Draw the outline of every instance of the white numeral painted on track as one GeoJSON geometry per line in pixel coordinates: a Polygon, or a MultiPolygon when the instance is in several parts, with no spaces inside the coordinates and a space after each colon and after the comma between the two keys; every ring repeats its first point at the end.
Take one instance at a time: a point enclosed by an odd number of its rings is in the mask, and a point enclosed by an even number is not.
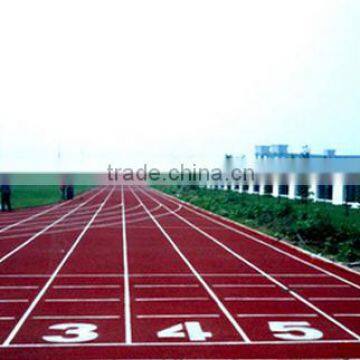
{"type": "Polygon", "coordinates": [[[206,339],[212,337],[212,333],[203,331],[199,322],[190,321],[183,324],[181,323],[162,330],[157,333],[158,338],[184,338],[188,337],[190,341],[206,341],[206,339]]]}
{"type": "Polygon", "coordinates": [[[317,340],[322,338],[323,334],[320,330],[312,328],[309,323],[305,321],[294,322],[290,321],[288,322],[274,321],[270,321],[269,326],[270,330],[274,333],[274,337],[284,340],[317,340]]]}
{"type": "Polygon", "coordinates": [[[96,325],[84,323],[63,323],[61,324],[56,324],[49,327],[49,329],[54,330],[65,330],[65,336],[59,335],[51,335],[43,336],[43,340],[48,342],[63,343],[75,343],[91,341],[97,338],[98,334],[94,331],[98,328],[96,325]]]}

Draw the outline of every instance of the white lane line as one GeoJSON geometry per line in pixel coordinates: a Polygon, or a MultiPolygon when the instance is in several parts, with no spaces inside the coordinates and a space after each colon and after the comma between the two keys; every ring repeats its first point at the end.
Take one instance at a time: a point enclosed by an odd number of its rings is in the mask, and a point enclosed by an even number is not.
{"type": "Polygon", "coordinates": [[[345,301],[360,301],[360,297],[310,297],[309,300],[312,301],[334,301],[338,302],[345,301]]]}
{"type": "Polygon", "coordinates": [[[142,284],[140,285],[134,285],[135,288],[175,288],[197,288],[200,286],[196,284],[142,284]]]}
{"type": "Polygon", "coordinates": [[[295,299],[291,297],[225,297],[224,300],[227,301],[253,301],[257,302],[262,301],[295,301],[295,299]]]}
{"type": "Polygon", "coordinates": [[[335,313],[337,314],[332,314],[336,317],[360,317],[360,313],[335,313]]]}
{"type": "MultiPolygon", "coordinates": [[[[353,282],[331,272],[326,270],[321,267],[314,264],[306,260],[304,260],[279,248],[242,231],[221,222],[190,207],[189,208],[189,204],[185,204],[188,206],[184,206],[185,209],[198,215],[209,220],[210,221],[236,233],[248,238],[249,239],[266,246],[274,250],[308,266],[336,279],[340,281],[348,284],[360,290],[360,285],[353,282]]],[[[175,201],[169,196],[171,202],[177,205],[180,200],[175,201]]],[[[222,218],[226,221],[229,221],[229,219],[222,218]]],[[[257,232],[256,230],[248,228],[251,230],[257,232]]],[[[185,202],[180,201],[181,204],[185,202]]],[[[237,226],[241,226],[239,223],[237,226]]],[[[297,247],[292,247],[295,249],[297,247]]],[[[320,259],[324,261],[324,259],[320,259]]]]}
{"type": "Polygon", "coordinates": [[[0,316],[0,321],[11,321],[15,320],[15,317],[4,316],[0,316]]]}
{"type": "MultiPolygon", "coordinates": [[[[200,347],[217,346],[231,346],[274,345],[287,346],[290,344],[295,344],[297,345],[302,344],[306,345],[307,344],[359,344],[359,340],[332,339],[334,340],[304,340],[270,341],[266,340],[262,341],[253,341],[250,343],[246,343],[239,341],[218,341],[196,342],[144,342],[136,342],[136,346],[143,347],[149,347],[149,346],[161,348],[165,346],[175,347],[202,346],[200,347]]],[[[76,347],[80,348],[85,347],[93,348],[91,347],[128,347],[128,344],[121,342],[91,342],[87,343],[66,343],[60,344],[38,343],[25,343],[11,344],[9,348],[61,348],[76,347]]]]}
{"type": "Polygon", "coordinates": [[[0,290],[26,290],[37,289],[40,287],[38,286],[22,286],[11,285],[7,286],[0,286],[0,290]]]}
{"type": "Polygon", "coordinates": [[[105,320],[120,319],[120,316],[116,315],[59,315],[46,315],[42,316],[33,316],[32,319],[37,320],[58,320],[75,319],[73,320],[80,319],[84,319],[105,320]]]}
{"type": "Polygon", "coordinates": [[[218,314],[150,314],[148,315],[137,315],[136,317],[139,319],[165,319],[176,318],[174,319],[183,318],[218,318],[221,316],[218,314]]]}
{"type": "Polygon", "coordinates": [[[125,332],[125,344],[132,344],[132,335],[131,314],[131,308],[130,291],[129,276],[128,253],[127,239],[126,228],[126,205],[124,193],[124,187],[122,184],[121,189],[122,205],[122,231],[123,257],[124,293],[124,310],[125,332]]]}
{"type": "Polygon", "coordinates": [[[58,265],[55,270],[45,284],[24,313],[3,343],[2,346],[9,346],[14,338],[17,334],[33,310],[51,285],[54,280],[76,248],[79,243],[92,224],[95,219],[106,203],[112,194],[114,189],[113,187],[112,189],[97,209],[94,214],[86,225],[82,231],[77,237],[73,244],[64,257],[58,265]]]}
{"type": "Polygon", "coordinates": [[[212,286],[215,288],[274,288],[277,286],[273,284],[213,284],[212,286]]]}
{"type": "Polygon", "coordinates": [[[182,301],[207,301],[210,299],[206,297],[152,297],[150,298],[136,298],[135,301],[140,302],[163,302],[182,301]]]}
{"type": "Polygon", "coordinates": [[[305,317],[307,318],[312,317],[310,318],[318,317],[318,315],[316,314],[301,314],[296,313],[292,314],[283,314],[279,313],[271,314],[261,314],[255,313],[253,314],[237,314],[237,317],[242,318],[265,318],[269,317],[274,318],[287,317],[294,318],[305,317]]]}
{"type": "Polygon", "coordinates": [[[101,191],[95,194],[87,200],[83,202],[53,222],[48,225],[25,241],[8,253],[0,258],[0,264],[2,263],[9,258],[14,254],[26,246],[38,237],[57,224],[65,219],[72,214],[77,210],[89,202],[94,198],[104,191],[105,190],[101,190],[101,191]]]}
{"type": "Polygon", "coordinates": [[[61,207],[66,204],[68,203],[64,202],[59,204],[58,204],[47,209],[31,216],[23,219],[15,223],[13,223],[4,227],[3,226],[0,230],[0,233],[2,233],[10,229],[26,222],[34,219],[51,211],[61,207]]]}
{"type": "Polygon", "coordinates": [[[119,302],[122,300],[119,298],[53,298],[49,299],[45,299],[45,302],[119,302]]]}
{"type": "Polygon", "coordinates": [[[27,299],[0,299],[0,303],[26,303],[30,301],[27,299]]]}
{"type": "MultiPolygon", "coordinates": [[[[59,274],[58,277],[61,278],[73,277],[76,278],[82,277],[86,278],[93,277],[123,277],[123,274],[113,273],[81,273],[73,274],[59,274]]],[[[251,277],[263,277],[263,275],[256,273],[198,273],[203,277],[251,277]]],[[[152,277],[196,277],[191,273],[186,274],[176,273],[154,273],[150,274],[138,273],[133,273],[128,275],[131,277],[145,277],[143,278],[152,277]]],[[[0,274],[0,278],[37,278],[35,277],[41,278],[50,277],[52,274],[0,274]]],[[[269,273],[270,276],[279,277],[328,277],[327,275],[321,274],[316,275],[304,274],[277,274],[269,273]]]]}
{"type": "Polygon", "coordinates": [[[52,287],[55,289],[115,289],[120,288],[120,285],[114,285],[101,284],[97,285],[56,285],[52,287]]]}
{"type": "Polygon", "coordinates": [[[153,221],[164,236],[176,252],[195,276],[202,285],[207,292],[214,301],[231,324],[244,341],[246,344],[251,342],[249,338],[230,312],[212,289],[187,258],[181,251],[169,235],[154,216],[150,213],[145,205],[135,193],[131,188],[132,192],[142,206],[145,211],[153,221]]]}
{"type": "Polygon", "coordinates": [[[295,288],[350,288],[350,285],[344,284],[345,285],[341,284],[288,284],[288,287],[295,288]]]}
{"type": "MultiPolygon", "coordinates": [[[[320,314],[328,320],[334,324],[359,341],[360,341],[360,335],[353,331],[330,315],[325,312],[310,302],[305,298],[296,292],[290,289],[285,285],[258,267],[224,244],[213,236],[204,231],[180,215],[174,212],[174,216],[186,223],[195,230],[202,234],[210,240],[225,250],[239,260],[246,264],[257,272],[261,274],[269,280],[274,283],[294,297],[298,300],[306,305],[316,312],[320,314]]],[[[160,202],[149,195],[144,191],[142,189],[141,192],[154,201],[158,203],[160,202]]],[[[166,205],[162,204],[164,208],[170,210],[166,205]]],[[[328,274],[332,274],[328,272],[328,274]]]]}

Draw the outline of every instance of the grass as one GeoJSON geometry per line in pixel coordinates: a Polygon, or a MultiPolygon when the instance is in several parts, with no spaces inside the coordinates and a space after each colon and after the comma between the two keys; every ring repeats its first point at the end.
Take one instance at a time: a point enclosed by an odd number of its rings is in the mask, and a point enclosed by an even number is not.
{"type": "Polygon", "coordinates": [[[334,260],[347,263],[360,261],[360,209],[350,209],[344,206],[336,206],[326,203],[315,203],[310,201],[290,200],[285,198],[242,193],[232,191],[212,190],[191,186],[180,187],[172,186],[159,186],[158,189],[200,207],[277,237],[288,241],[307,250],[327,257],[334,260]]]}
{"type": "MultiPolygon", "coordinates": [[[[52,204],[61,201],[61,196],[59,186],[53,185],[41,185],[37,186],[31,185],[15,185],[11,187],[12,194],[11,201],[13,209],[17,209],[52,204]]],[[[92,188],[92,186],[84,185],[74,185],[75,196],[92,188]]]]}

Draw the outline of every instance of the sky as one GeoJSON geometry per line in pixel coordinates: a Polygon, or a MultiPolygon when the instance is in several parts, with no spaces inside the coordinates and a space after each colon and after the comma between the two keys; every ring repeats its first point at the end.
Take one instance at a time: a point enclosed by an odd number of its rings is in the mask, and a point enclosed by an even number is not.
{"type": "Polygon", "coordinates": [[[298,151],[306,144],[317,154],[325,148],[335,148],[340,154],[360,154],[360,21],[360,0],[211,1],[185,0],[77,1],[17,1],[0,1],[0,171],[105,171],[109,164],[115,167],[140,167],[146,164],[163,169],[184,163],[215,167],[222,163],[223,153],[250,154],[256,144],[289,144],[292,151],[298,151]]]}

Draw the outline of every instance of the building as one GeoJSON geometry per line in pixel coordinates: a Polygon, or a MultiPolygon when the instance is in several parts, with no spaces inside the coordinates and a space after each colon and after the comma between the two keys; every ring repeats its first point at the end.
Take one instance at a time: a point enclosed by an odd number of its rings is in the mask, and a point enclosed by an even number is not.
{"type": "Polygon", "coordinates": [[[219,188],[263,195],[282,196],[292,199],[303,197],[309,197],[316,201],[324,201],[339,205],[347,203],[355,207],[360,207],[360,156],[354,155],[350,156],[336,155],[335,149],[326,149],[323,154],[312,154],[307,146],[298,153],[290,153],[287,145],[280,144],[270,146],[266,145],[256,146],[254,155],[250,157],[236,157],[226,154],[223,169],[226,178],[219,181],[208,181],[207,188],[219,188]],[[237,167],[244,169],[253,169],[255,175],[246,179],[234,179],[230,173],[237,167]],[[241,159],[240,163],[237,159],[241,159]]]}

